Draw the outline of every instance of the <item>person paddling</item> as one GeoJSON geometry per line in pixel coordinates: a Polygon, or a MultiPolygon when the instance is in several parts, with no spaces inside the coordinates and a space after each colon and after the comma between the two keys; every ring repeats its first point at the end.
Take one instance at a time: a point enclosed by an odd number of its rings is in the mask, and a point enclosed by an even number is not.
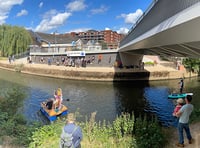
{"type": "Polygon", "coordinates": [[[180,93],[182,94],[183,93],[184,83],[183,78],[181,78],[179,83],[178,83],[180,87],[180,93]]]}

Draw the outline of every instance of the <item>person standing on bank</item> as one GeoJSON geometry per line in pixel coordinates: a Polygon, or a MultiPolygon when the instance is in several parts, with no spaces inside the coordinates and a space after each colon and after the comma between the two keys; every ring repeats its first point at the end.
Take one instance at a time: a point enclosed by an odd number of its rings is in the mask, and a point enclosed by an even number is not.
{"type": "Polygon", "coordinates": [[[181,78],[179,83],[180,89],[180,93],[182,94],[184,86],[184,83],[183,78],[181,78]]]}
{"type": "Polygon", "coordinates": [[[75,122],[75,118],[74,113],[69,113],[67,116],[67,123],[64,127],[61,134],[60,148],[81,148],[81,143],[80,145],[83,135],[82,136],[82,131],[80,127],[81,126],[76,125],[75,122]]]}
{"type": "Polygon", "coordinates": [[[189,123],[189,118],[192,112],[194,107],[193,106],[191,103],[192,99],[192,96],[191,95],[187,95],[185,99],[186,104],[182,106],[182,107],[176,114],[177,117],[179,117],[178,128],[179,139],[179,143],[176,144],[176,146],[180,147],[184,147],[184,142],[183,129],[185,130],[186,134],[189,144],[192,144],[192,137],[190,132],[189,123]]]}

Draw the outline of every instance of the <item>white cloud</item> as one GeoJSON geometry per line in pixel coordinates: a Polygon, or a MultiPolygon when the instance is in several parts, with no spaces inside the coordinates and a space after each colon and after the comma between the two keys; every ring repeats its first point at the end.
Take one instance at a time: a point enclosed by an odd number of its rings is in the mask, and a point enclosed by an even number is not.
{"type": "Polygon", "coordinates": [[[40,2],[39,7],[40,8],[44,7],[43,6],[43,2],[40,2]]]}
{"type": "Polygon", "coordinates": [[[70,16],[71,16],[71,13],[70,13],[64,12],[66,13],[60,13],[55,16],[53,16],[49,22],[50,25],[53,26],[58,26],[64,24],[65,20],[70,16]]]}
{"type": "Polygon", "coordinates": [[[122,34],[127,34],[129,30],[130,29],[126,28],[123,27],[121,28],[118,30],[117,29],[117,33],[122,34]]]}
{"type": "Polygon", "coordinates": [[[15,5],[19,5],[23,3],[23,0],[0,0],[0,24],[6,23],[5,22],[6,18],[8,18],[9,13],[13,6],[15,5]]]}
{"type": "Polygon", "coordinates": [[[5,19],[9,16],[4,15],[0,15],[0,24],[1,24],[5,23],[5,19]]]}
{"type": "Polygon", "coordinates": [[[48,31],[52,29],[54,29],[64,24],[68,18],[73,14],[65,12],[63,13],[57,13],[56,10],[52,10],[50,11],[49,11],[46,13],[45,14],[43,17],[43,19],[40,23],[36,28],[35,31],[44,32],[48,31]]]}
{"type": "Polygon", "coordinates": [[[18,13],[17,12],[17,17],[24,16],[22,15],[27,15],[28,13],[28,11],[24,9],[22,10],[18,13]]]}
{"type": "Polygon", "coordinates": [[[109,8],[103,5],[101,7],[96,9],[92,9],[91,12],[93,14],[98,14],[106,12],[108,9],[109,8]]]}
{"type": "Polygon", "coordinates": [[[52,9],[48,11],[43,15],[43,19],[48,19],[54,16],[58,13],[57,10],[53,9],[52,9]]]}
{"type": "Polygon", "coordinates": [[[125,22],[125,23],[130,24],[135,24],[138,19],[143,13],[144,12],[140,9],[137,9],[136,12],[127,14],[122,14],[119,16],[117,17],[122,18],[124,18],[125,22]]]}
{"type": "Polygon", "coordinates": [[[112,30],[110,28],[106,27],[105,30],[112,30]]]}
{"type": "Polygon", "coordinates": [[[76,0],[74,1],[69,3],[66,7],[66,9],[70,11],[71,12],[79,11],[83,10],[87,7],[85,3],[84,4],[84,0],[76,0]]]}

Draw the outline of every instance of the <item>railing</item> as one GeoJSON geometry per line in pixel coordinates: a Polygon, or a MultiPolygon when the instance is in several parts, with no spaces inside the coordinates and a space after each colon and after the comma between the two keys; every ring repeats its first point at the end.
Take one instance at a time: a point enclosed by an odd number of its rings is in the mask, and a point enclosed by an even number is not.
{"type": "Polygon", "coordinates": [[[131,28],[128,33],[129,34],[133,29],[134,31],[134,29],[144,17],[147,13],[148,15],[148,13],[152,8],[155,4],[155,2],[156,4],[158,0],[153,0],[152,2],[145,11],[144,13],[143,11],[142,17],[141,15],[131,28]]]}

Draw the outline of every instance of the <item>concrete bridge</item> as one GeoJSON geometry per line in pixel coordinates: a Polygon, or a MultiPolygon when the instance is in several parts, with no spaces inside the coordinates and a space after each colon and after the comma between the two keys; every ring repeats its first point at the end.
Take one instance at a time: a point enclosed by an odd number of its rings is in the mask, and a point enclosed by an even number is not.
{"type": "Polygon", "coordinates": [[[200,57],[200,0],[153,0],[152,4],[148,8],[137,22],[130,30],[127,36],[121,41],[119,51],[121,59],[124,65],[137,64],[141,59],[144,55],[157,55],[167,57],[200,57]]]}

